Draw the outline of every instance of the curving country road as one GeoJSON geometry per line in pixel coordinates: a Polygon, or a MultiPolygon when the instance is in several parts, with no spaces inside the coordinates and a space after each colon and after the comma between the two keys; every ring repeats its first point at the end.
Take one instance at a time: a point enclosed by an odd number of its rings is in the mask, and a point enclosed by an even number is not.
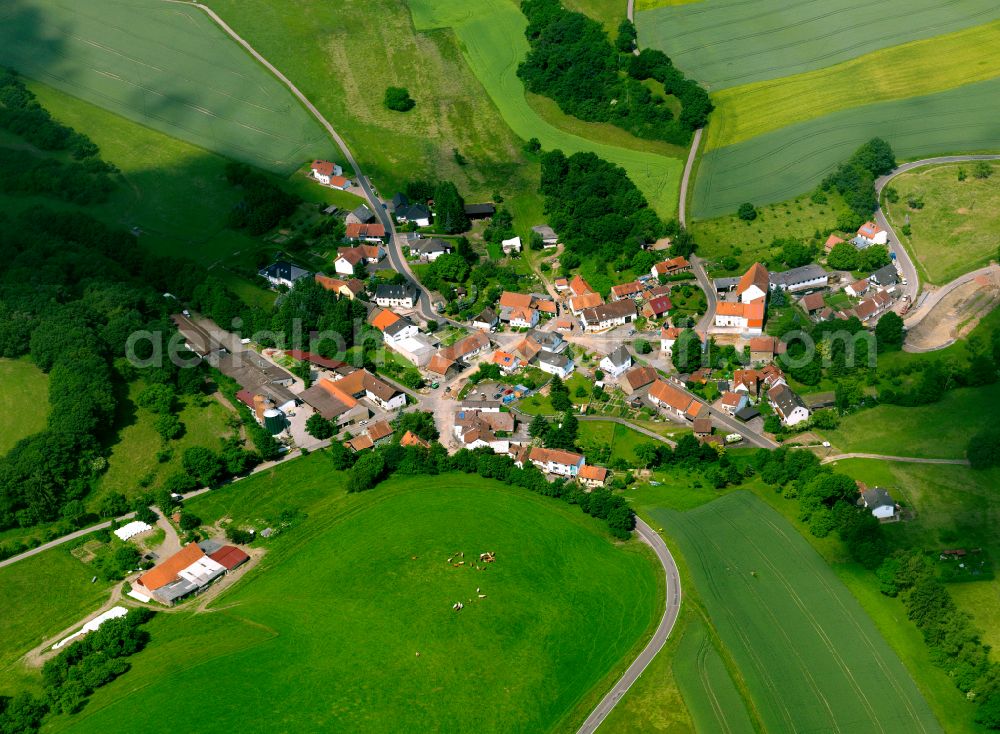
{"type": "Polygon", "coordinates": [[[364,193],[369,207],[383,225],[389,238],[388,257],[396,271],[407,275],[418,291],[418,302],[416,310],[423,318],[430,320],[440,318],[435,312],[429,291],[420,283],[409,266],[396,240],[396,232],[394,224],[374,190],[369,180],[352,154],[345,141],[330,123],[301,91],[280,71],[274,66],[209,7],[201,3],[184,0],[164,0],[187,5],[192,5],[204,11],[223,31],[237,42],[255,59],[285,85],[327,132],[336,144],[354,172],[354,176],[364,193]]]}
{"type": "Polygon", "coordinates": [[[600,725],[663,647],[672,631],[679,613],[682,597],[681,589],[677,567],[669,550],[660,535],[642,520],[636,517],[636,531],[642,541],[651,547],[664,569],[666,584],[666,603],[663,615],[652,638],[636,659],[631,663],[623,675],[582,724],[578,730],[579,734],[592,734],[600,725]]]}

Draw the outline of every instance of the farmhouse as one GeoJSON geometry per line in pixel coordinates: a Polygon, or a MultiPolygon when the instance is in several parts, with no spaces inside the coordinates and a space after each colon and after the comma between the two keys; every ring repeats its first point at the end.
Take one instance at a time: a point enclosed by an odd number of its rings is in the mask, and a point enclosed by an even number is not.
{"type": "Polygon", "coordinates": [[[479,355],[489,348],[490,344],[490,339],[485,333],[478,331],[463,338],[451,345],[443,348],[438,353],[450,360],[457,361],[466,361],[472,357],[479,355]]]}
{"type": "Polygon", "coordinates": [[[411,253],[418,256],[422,260],[429,262],[433,262],[443,254],[448,254],[453,251],[453,247],[448,241],[438,238],[432,238],[417,240],[416,244],[410,246],[411,253]]]}
{"type": "Polygon", "coordinates": [[[589,488],[604,487],[607,479],[608,471],[606,468],[585,464],[579,470],[577,476],[578,481],[583,485],[589,488]]]}
{"type": "Polygon", "coordinates": [[[532,447],[528,453],[527,459],[537,467],[543,473],[569,477],[576,477],[585,461],[585,456],[576,453],[562,450],[537,447],[532,447]]]}
{"type": "Polygon", "coordinates": [[[809,314],[810,314],[823,309],[825,305],[823,293],[817,292],[802,297],[799,302],[800,306],[809,314]]]}
{"type": "Polygon", "coordinates": [[[499,453],[509,452],[510,444],[509,438],[496,435],[501,434],[508,436],[513,433],[516,426],[515,416],[511,413],[499,412],[484,412],[476,410],[461,409],[455,412],[453,432],[465,447],[471,450],[480,447],[488,447],[499,453]]]}
{"type": "Polygon", "coordinates": [[[625,298],[632,298],[642,293],[644,288],[643,283],[638,280],[613,286],[610,292],[612,301],[616,301],[625,298]]]}
{"type": "Polygon", "coordinates": [[[606,330],[632,322],[638,316],[634,302],[627,299],[584,309],[581,313],[581,318],[585,331],[589,332],[606,330]]]}
{"type": "Polygon", "coordinates": [[[558,241],[558,237],[553,228],[545,224],[532,226],[532,232],[537,233],[541,238],[543,246],[553,247],[557,245],[558,241]]]}
{"type": "Polygon", "coordinates": [[[574,369],[574,362],[567,355],[542,350],[537,357],[537,366],[544,372],[558,376],[564,379],[572,373],[574,369]]]}
{"type": "Polygon", "coordinates": [[[274,287],[283,286],[290,288],[299,280],[313,275],[311,272],[282,260],[280,260],[258,271],[258,275],[266,279],[270,285],[274,287]]]}
{"type": "Polygon", "coordinates": [[[349,299],[353,299],[364,291],[364,283],[360,280],[352,277],[345,280],[334,278],[321,274],[317,274],[314,279],[325,289],[333,292],[349,299]]]}
{"type": "Polygon", "coordinates": [[[632,358],[625,345],[621,345],[614,350],[600,361],[600,368],[607,374],[615,378],[619,377],[632,366],[632,358]]]}
{"type": "Polygon", "coordinates": [[[355,267],[358,263],[377,264],[385,254],[384,249],[380,244],[369,244],[338,248],[338,256],[334,263],[336,273],[344,275],[353,275],[355,267]]]}
{"type": "Polygon", "coordinates": [[[767,269],[759,263],[754,263],[739,280],[736,287],[737,295],[741,303],[747,304],[766,297],[770,287],[770,278],[767,269]]]}
{"type": "Polygon", "coordinates": [[[888,309],[892,303],[892,299],[889,293],[880,289],[864,300],[855,307],[854,313],[861,322],[868,322],[888,309]]]}
{"type": "Polygon", "coordinates": [[[579,296],[588,293],[594,293],[595,291],[585,279],[578,275],[575,275],[569,283],[569,289],[574,296],[579,296]]]}
{"type": "Polygon", "coordinates": [[[761,377],[757,370],[747,369],[745,370],[735,370],[732,382],[732,390],[736,392],[744,392],[751,396],[756,397],[759,390],[759,384],[761,377]]]}
{"type": "Polygon", "coordinates": [[[669,296],[665,295],[653,298],[646,303],[643,309],[643,315],[652,318],[661,318],[667,315],[669,310],[673,308],[672,302],[669,296]]]}
{"type": "Polygon", "coordinates": [[[860,227],[853,242],[860,250],[873,245],[887,245],[888,241],[888,233],[880,227],[874,222],[868,221],[860,227]]]}
{"type": "Polygon", "coordinates": [[[783,382],[771,388],[767,393],[769,401],[780,418],[782,423],[787,426],[793,426],[809,418],[810,412],[800,397],[783,382]]]}
{"type": "Polygon", "coordinates": [[[735,392],[727,392],[721,396],[720,406],[723,411],[733,417],[736,412],[744,407],[748,404],[748,398],[746,392],[742,391],[735,392]]]}
{"type": "Polygon", "coordinates": [[[365,204],[361,204],[348,215],[348,223],[352,223],[352,220],[363,224],[371,223],[376,219],[375,215],[365,204]]]}
{"type": "Polygon", "coordinates": [[[349,223],[346,225],[345,238],[353,241],[360,240],[372,243],[382,243],[386,237],[386,231],[384,225],[380,223],[349,223]]]}
{"type": "Polygon", "coordinates": [[[331,180],[335,177],[343,178],[343,171],[341,166],[332,162],[324,160],[314,160],[310,167],[310,171],[313,178],[324,185],[331,185],[331,180]]]}
{"type": "Polygon", "coordinates": [[[846,294],[852,297],[859,297],[864,295],[870,288],[870,281],[866,278],[862,278],[846,286],[844,290],[846,294]]]}
{"type": "Polygon", "coordinates": [[[385,382],[363,369],[358,369],[345,375],[334,378],[322,378],[300,395],[301,399],[328,420],[336,419],[340,425],[359,416],[370,417],[367,408],[358,408],[359,400],[363,398],[384,410],[393,410],[406,406],[406,394],[385,382]]]}
{"type": "Polygon", "coordinates": [[[647,366],[637,366],[625,372],[619,382],[621,387],[625,393],[630,395],[647,386],[655,382],[658,378],[658,374],[654,368],[647,366]]]}
{"type": "Polygon", "coordinates": [[[376,287],[375,300],[378,305],[384,308],[389,308],[393,307],[409,309],[413,308],[417,299],[417,295],[416,288],[410,283],[400,285],[386,284],[381,284],[376,287]]]}
{"type": "Polygon", "coordinates": [[[830,275],[820,266],[816,264],[811,264],[781,272],[769,273],[769,283],[772,290],[779,289],[791,292],[826,286],[830,275]]]}
{"type": "Polygon", "coordinates": [[[604,303],[603,299],[599,293],[586,293],[578,296],[574,296],[569,299],[569,303],[570,309],[574,316],[579,317],[584,309],[595,307],[604,303]]]}
{"type": "Polygon", "coordinates": [[[663,380],[657,379],[650,388],[648,393],[650,401],[660,409],[679,418],[686,418],[693,420],[701,410],[701,405],[688,394],[663,380]]]}
{"type": "Polygon", "coordinates": [[[691,263],[684,257],[678,256],[656,264],[651,267],[651,277],[656,278],[663,276],[669,276],[680,273],[690,271],[692,268],[691,263]]]}
{"type": "Polygon", "coordinates": [[[479,329],[485,331],[491,331],[499,324],[499,318],[493,310],[487,307],[478,315],[473,319],[472,324],[473,328],[479,329]]]}
{"type": "Polygon", "coordinates": [[[133,588],[140,593],[170,607],[186,597],[197,593],[227,571],[227,567],[206,555],[198,544],[191,543],[163,562],[139,577],[133,584],[133,588]]]}
{"type": "Polygon", "coordinates": [[[743,333],[751,335],[760,335],[763,330],[765,307],[765,299],[761,298],[753,302],[748,303],[740,302],[718,302],[714,322],[716,327],[727,327],[740,329],[743,333]]]}
{"type": "Polygon", "coordinates": [[[479,203],[477,204],[466,204],[464,207],[465,215],[471,220],[476,220],[487,219],[493,217],[496,211],[495,205],[491,203],[479,203]]]}

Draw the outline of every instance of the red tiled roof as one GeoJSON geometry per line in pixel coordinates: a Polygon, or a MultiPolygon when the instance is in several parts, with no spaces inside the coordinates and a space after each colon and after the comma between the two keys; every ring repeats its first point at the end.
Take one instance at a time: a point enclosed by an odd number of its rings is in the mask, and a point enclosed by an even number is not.
{"type": "Polygon", "coordinates": [[[328,176],[332,176],[335,168],[333,162],[322,160],[317,160],[312,161],[311,170],[321,175],[328,176]]]}
{"type": "Polygon", "coordinates": [[[236,546],[226,545],[209,555],[210,558],[226,568],[227,570],[231,570],[235,568],[249,560],[250,556],[236,546]]]}
{"type": "Polygon", "coordinates": [[[608,471],[606,468],[585,464],[578,470],[578,477],[582,479],[603,482],[606,480],[608,471]]]}
{"type": "Polygon", "coordinates": [[[573,294],[579,296],[588,293],[593,293],[594,290],[587,281],[580,276],[576,274],[569,283],[569,287],[573,294]]]}
{"type": "Polygon", "coordinates": [[[499,307],[531,309],[533,299],[530,295],[506,291],[502,293],[499,302],[499,307]]]}
{"type": "Polygon", "coordinates": [[[769,288],[769,274],[766,268],[759,263],[754,263],[740,279],[737,289],[737,294],[741,294],[750,288],[750,286],[755,285],[762,291],[766,293],[769,288]]]}
{"type": "Polygon", "coordinates": [[[400,446],[420,446],[424,448],[429,448],[430,444],[426,441],[410,431],[407,431],[400,441],[400,446]]]}
{"type": "Polygon", "coordinates": [[[384,309],[377,314],[371,321],[371,325],[381,331],[383,331],[389,326],[400,320],[401,317],[394,312],[388,309],[384,309]]]}
{"type": "Polygon", "coordinates": [[[201,548],[195,543],[191,543],[159,565],[139,577],[138,583],[150,591],[154,591],[178,579],[179,572],[189,567],[205,555],[201,548]]]}

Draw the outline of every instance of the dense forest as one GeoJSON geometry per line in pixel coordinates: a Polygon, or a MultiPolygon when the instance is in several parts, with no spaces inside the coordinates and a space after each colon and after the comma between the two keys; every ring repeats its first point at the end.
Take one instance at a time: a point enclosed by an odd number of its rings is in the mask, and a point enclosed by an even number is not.
{"type": "Polygon", "coordinates": [[[611,123],[640,138],[662,140],[679,145],[688,145],[693,130],[704,125],[712,108],[707,92],[676,69],[668,57],[659,51],[645,51],[637,57],[632,56],[630,49],[634,42],[634,28],[623,23],[617,50],[598,22],[581,13],[565,10],[558,0],[523,0],[521,8],[529,22],[525,32],[531,49],[516,71],[529,91],[550,97],[567,113],[587,121],[611,123]],[[665,98],[656,95],[642,81],[653,79],[663,84],[665,94],[675,96],[681,104],[681,114],[676,118],[665,98]]]}

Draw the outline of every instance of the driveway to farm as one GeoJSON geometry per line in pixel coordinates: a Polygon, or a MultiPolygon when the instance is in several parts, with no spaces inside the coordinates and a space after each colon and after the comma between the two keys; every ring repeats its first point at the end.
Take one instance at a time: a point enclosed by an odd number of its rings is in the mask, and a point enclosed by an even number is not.
{"type": "Polygon", "coordinates": [[[186,5],[193,5],[201,9],[222,29],[286,86],[324,128],[335,142],[353,170],[370,208],[384,226],[390,242],[387,252],[394,269],[398,272],[407,274],[418,290],[419,302],[416,309],[424,319],[430,320],[438,318],[434,311],[429,291],[416,278],[402,254],[396,241],[394,224],[374,190],[369,180],[352,154],[345,141],[329,122],[301,91],[284,75],[244,39],[233,30],[222,18],[209,7],[200,3],[181,0],[164,0],[186,5]]]}
{"type": "Polygon", "coordinates": [[[578,730],[579,734],[593,734],[665,644],[676,622],[682,599],[682,594],[677,566],[669,550],[658,533],[641,519],[636,518],[636,530],[641,540],[652,548],[664,570],[666,582],[666,603],[663,615],[652,638],[636,659],[630,664],[624,674],[586,719],[578,730]]]}
{"type": "MultiPolygon", "coordinates": [[[[891,251],[895,253],[901,275],[908,281],[902,293],[910,296],[911,303],[915,305],[920,289],[919,277],[915,266],[910,255],[889,223],[879,203],[875,213],[876,223],[889,234],[889,243],[891,251]]],[[[886,185],[895,177],[905,172],[926,166],[938,164],[1000,159],[1000,155],[961,155],[959,156],[945,156],[912,161],[898,166],[889,173],[877,179],[875,185],[877,199],[881,202],[881,194],[886,185]]],[[[921,308],[912,310],[906,317],[907,322],[912,319],[924,308],[922,303],[921,308]]],[[[921,318],[927,314],[922,312],[921,318]]],[[[952,283],[944,287],[949,288],[952,283]]]]}
{"type": "Polygon", "coordinates": [[[952,459],[907,457],[875,454],[871,453],[844,453],[842,454],[834,454],[824,457],[820,463],[825,464],[841,460],[850,459],[875,459],[888,461],[924,464],[963,465],[969,465],[968,459],[952,459]]]}

